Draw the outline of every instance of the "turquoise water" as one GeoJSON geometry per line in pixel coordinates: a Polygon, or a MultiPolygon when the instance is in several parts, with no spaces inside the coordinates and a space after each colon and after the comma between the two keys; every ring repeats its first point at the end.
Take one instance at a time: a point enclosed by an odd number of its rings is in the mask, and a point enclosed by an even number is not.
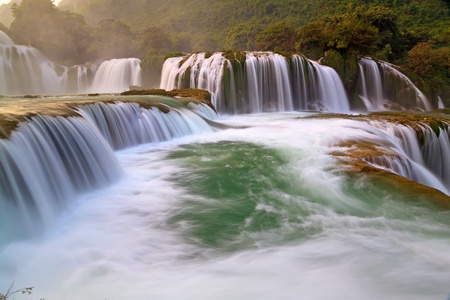
{"type": "Polygon", "coordinates": [[[395,184],[385,187],[365,175],[348,173],[333,153],[342,137],[374,138],[366,129],[367,124],[351,120],[331,119],[325,120],[303,119],[307,114],[266,114],[223,118],[217,122],[229,125],[229,129],[195,135],[168,142],[144,145],[116,152],[117,157],[126,174],[120,182],[108,188],[80,196],[54,224],[53,229],[34,239],[12,243],[0,250],[0,288],[5,289],[13,279],[16,287],[35,286],[35,292],[28,298],[65,299],[445,299],[450,291],[450,212],[395,184]]]}

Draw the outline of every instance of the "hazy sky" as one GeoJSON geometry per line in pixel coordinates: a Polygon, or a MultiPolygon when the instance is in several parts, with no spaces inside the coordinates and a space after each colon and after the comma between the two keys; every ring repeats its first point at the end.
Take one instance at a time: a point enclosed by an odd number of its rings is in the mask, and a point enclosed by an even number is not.
{"type": "MultiPolygon", "coordinates": [[[[10,0],[0,0],[0,4],[5,4],[10,2],[10,0]]],[[[59,0],[53,0],[54,3],[57,4],[61,1],[59,0]]]]}

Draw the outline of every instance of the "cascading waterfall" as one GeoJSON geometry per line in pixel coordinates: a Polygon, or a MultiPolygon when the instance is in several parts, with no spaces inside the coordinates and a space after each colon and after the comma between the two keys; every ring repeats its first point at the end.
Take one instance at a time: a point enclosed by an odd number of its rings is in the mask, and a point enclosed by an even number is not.
{"type": "Polygon", "coordinates": [[[65,72],[63,75],[63,80],[62,84],[65,93],[69,94],[73,94],[88,93],[92,90],[91,85],[93,81],[95,74],[96,69],[92,66],[79,65],[66,68],[65,72]]]}
{"type": "Polygon", "coordinates": [[[422,153],[424,160],[424,165],[428,168],[441,179],[449,191],[450,189],[450,167],[449,163],[450,159],[450,132],[448,129],[448,123],[445,129],[441,128],[437,128],[437,132],[433,130],[428,126],[422,127],[423,136],[423,140],[422,153]]]}
{"type": "MultiPolygon", "coordinates": [[[[92,105],[79,106],[79,113],[96,126],[100,131],[104,137],[115,150],[122,149],[144,143],[152,143],[165,141],[201,132],[210,131],[211,128],[198,114],[186,109],[179,110],[171,107],[169,111],[165,113],[156,108],[149,109],[145,109],[134,103],[125,103],[107,104],[99,102],[92,105]]],[[[204,104],[193,104],[197,106],[202,106],[204,110],[213,111],[204,104]]]]}
{"type": "Polygon", "coordinates": [[[290,83],[291,85],[289,66],[285,58],[278,54],[258,56],[253,53],[247,53],[245,62],[246,78],[248,82],[248,104],[245,106],[251,108],[247,112],[280,111],[293,111],[293,98],[290,83]]]}
{"type": "Polygon", "coordinates": [[[7,35],[0,31],[0,93],[8,95],[25,94],[58,94],[62,92],[62,77],[57,72],[57,66],[40,53],[37,49],[30,47],[19,45],[15,45],[11,39],[7,35]]]}
{"type": "Polygon", "coordinates": [[[130,86],[141,86],[141,75],[140,60],[136,58],[129,58],[127,59],[114,59],[102,62],[95,73],[94,79],[90,88],[91,92],[106,93],[119,93],[129,89],[130,86]]]}
{"type": "Polygon", "coordinates": [[[31,47],[20,45],[15,45],[13,41],[4,33],[0,31],[0,94],[7,95],[40,94],[38,95],[55,94],[109,93],[123,92],[133,85],[141,85],[141,75],[140,60],[136,58],[127,58],[107,60],[103,62],[80,66],[67,67],[56,64],[52,62],[36,49],[31,47]]]}
{"type": "Polygon", "coordinates": [[[14,43],[10,37],[5,33],[2,31],[0,31],[0,44],[5,45],[11,46],[15,44],[14,43]]]}
{"type": "MultiPolygon", "coordinates": [[[[35,234],[47,226],[62,208],[66,207],[77,194],[106,186],[120,178],[122,171],[113,152],[114,149],[121,149],[139,144],[165,141],[196,133],[212,130],[203,118],[188,109],[167,108],[170,112],[164,113],[155,108],[149,109],[140,108],[136,103],[119,103],[113,104],[98,103],[79,107],[78,112],[85,118],[75,117],[62,117],[36,116],[19,125],[8,140],[0,140],[0,225],[1,231],[0,244],[13,238],[35,234]]],[[[202,104],[189,104],[195,108],[213,115],[212,109],[202,104]]]]}
{"type": "MultiPolygon", "coordinates": [[[[316,110],[345,113],[350,111],[350,107],[343,84],[335,70],[329,67],[319,65],[317,62],[312,61],[308,61],[309,74],[313,74],[316,73],[315,76],[307,77],[306,81],[310,80],[313,82],[312,87],[317,90],[311,94],[317,96],[314,98],[310,95],[307,96],[310,102],[308,105],[314,109],[312,110],[316,110]]],[[[306,61],[307,60],[299,56],[294,56],[294,59],[306,61]]],[[[297,82],[294,78],[294,82],[297,82]]]]}
{"type": "Polygon", "coordinates": [[[359,93],[361,98],[369,111],[389,110],[393,104],[399,104],[402,108],[411,109],[418,108],[424,110],[431,110],[432,107],[427,98],[411,81],[408,77],[399,71],[391,64],[384,62],[377,63],[370,58],[360,58],[359,62],[360,74],[359,93]]]}
{"type": "Polygon", "coordinates": [[[193,111],[200,116],[204,118],[209,120],[213,120],[217,118],[217,114],[210,106],[202,104],[198,104],[193,102],[191,102],[186,105],[190,108],[189,109],[193,111]]]}
{"type": "MultiPolygon", "coordinates": [[[[213,96],[213,102],[219,113],[230,114],[301,110],[318,110],[323,111],[350,112],[349,102],[342,84],[336,72],[330,68],[304,58],[298,55],[293,55],[292,60],[275,53],[259,52],[247,52],[243,58],[228,59],[221,53],[215,53],[206,59],[205,53],[193,54],[186,58],[182,57],[170,58],[165,61],[162,72],[161,88],[168,90],[176,88],[198,88],[205,89],[211,92],[213,96]]],[[[244,55],[238,53],[234,56],[244,55]]]]}
{"type": "Polygon", "coordinates": [[[412,82],[408,77],[399,71],[392,65],[388,63],[384,62],[379,66],[381,66],[383,77],[383,79],[388,96],[393,95],[392,98],[397,96],[397,102],[401,105],[405,107],[412,107],[415,103],[415,106],[424,110],[432,110],[432,107],[427,98],[412,82]]]}
{"type": "Polygon", "coordinates": [[[11,238],[36,233],[47,226],[54,218],[59,209],[66,206],[75,195],[81,192],[95,189],[109,184],[119,178],[121,174],[121,169],[110,147],[102,137],[96,128],[91,125],[84,119],[72,117],[67,118],[59,117],[37,116],[24,123],[20,123],[16,131],[12,133],[9,140],[0,140],[0,221],[2,232],[0,243],[11,238]]]}
{"type": "Polygon", "coordinates": [[[373,121],[371,124],[382,131],[380,146],[387,147],[383,144],[386,140],[390,143],[390,147],[395,150],[396,155],[388,155],[368,158],[368,162],[376,166],[384,168],[390,171],[420,183],[437,189],[448,195],[450,194],[450,166],[447,161],[450,161],[450,133],[448,129],[448,124],[444,124],[443,128],[439,127],[435,130],[426,124],[420,124],[417,129],[404,125],[385,122],[373,121]]]}
{"type": "Polygon", "coordinates": [[[360,96],[369,111],[375,111],[386,110],[384,97],[383,92],[382,82],[380,72],[378,66],[376,62],[370,59],[361,59],[359,64],[360,72],[360,96]]]}
{"type": "Polygon", "coordinates": [[[445,107],[444,103],[443,102],[441,97],[439,95],[438,97],[438,109],[444,109],[445,107]]]}

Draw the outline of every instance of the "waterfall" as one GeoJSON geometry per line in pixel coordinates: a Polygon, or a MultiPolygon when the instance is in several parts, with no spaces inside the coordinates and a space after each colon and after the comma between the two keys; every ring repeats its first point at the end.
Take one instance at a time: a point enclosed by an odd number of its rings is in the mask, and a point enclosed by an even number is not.
{"type": "Polygon", "coordinates": [[[249,102],[247,106],[251,107],[248,112],[277,111],[293,111],[293,100],[290,82],[289,66],[284,57],[278,54],[264,55],[255,55],[255,53],[248,53],[246,56],[245,66],[246,70],[246,77],[248,81],[248,97],[249,102]]]}
{"type": "Polygon", "coordinates": [[[10,37],[2,31],[0,31],[0,45],[11,46],[15,45],[14,44],[14,43],[10,37]]]}
{"type": "Polygon", "coordinates": [[[425,124],[421,124],[415,129],[409,126],[384,122],[375,121],[370,123],[375,127],[381,130],[381,139],[380,146],[386,149],[390,148],[394,150],[395,155],[387,155],[367,158],[368,162],[378,167],[384,168],[392,172],[420,183],[437,189],[449,195],[450,193],[450,166],[448,163],[450,160],[450,132],[446,123],[443,128],[438,127],[434,130],[429,126],[425,124]],[[388,145],[384,144],[387,140],[388,145]]]}
{"type": "Polygon", "coordinates": [[[438,109],[444,109],[445,107],[444,103],[443,102],[441,97],[439,95],[438,97],[438,109]]]}
{"type": "Polygon", "coordinates": [[[141,85],[141,77],[140,60],[136,58],[130,58],[114,59],[102,62],[99,64],[95,63],[79,66],[68,67],[55,64],[47,58],[38,50],[31,47],[20,45],[15,45],[13,41],[4,33],[0,31],[0,94],[9,95],[40,94],[38,95],[55,94],[107,93],[116,93],[128,90],[131,85],[141,85]]]}
{"type": "MultiPolygon", "coordinates": [[[[335,70],[329,67],[319,65],[317,62],[311,61],[309,63],[310,72],[316,72],[316,77],[312,77],[312,87],[318,89],[314,94],[318,95],[318,98],[312,100],[311,106],[316,107],[315,110],[327,111],[343,113],[351,111],[344,87],[338,75],[335,70]]],[[[298,55],[293,58],[296,58],[301,59],[298,55]]]]}
{"type": "Polygon", "coordinates": [[[0,94],[12,95],[21,94],[57,94],[62,93],[62,76],[57,73],[57,67],[54,63],[50,61],[36,49],[31,47],[16,45],[2,33],[2,37],[0,40],[0,94]]]}
{"type": "Polygon", "coordinates": [[[450,189],[450,168],[449,164],[450,158],[450,132],[447,125],[446,129],[439,128],[437,133],[428,126],[422,128],[424,141],[422,148],[422,153],[424,158],[425,164],[430,170],[440,178],[441,178],[447,188],[450,189]]]}
{"type": "Polygon", "coordinates": [[[375,111],[386,110],[384,106],[384,102],[382,82],[380,72],[377,63],[371,59],[361,59],[359,64],[360,72],[360,96],[366,106],[367,110],[371,111],[375,111]]]}
{"type": "MultiPolygon", "coordinates": [[[[161,88],[168,90],[176,88],[198,88],[205,89],[212,93],[213,103],[218,111],[223,114],[253,113],[264,112],[278,112],[298,110],[314,110],[340,112],[349,112],[350,108],[346,93],[337,73],[332,69],[298,55],[294,55],[289,59],[276,53],[260,52],[246,52],[243,59],[231,58],[222,53],[215,53],[207,58],[205,53],[193,54],[187,57],[170,58],[165,61],[162,72],[161,83],[161,88]]],[[[241,55],[235,52],[235,56],[241,55]]]]}
{"type": "Polygon", "coordinates": [[[369,111],[389,110],[394,103],[406,109],[412,109],[431,110],[432,107],[427,98],[411,81],[408,77],[399,71],[391,64],[384,62],[377,63],[370,58],[360,58],[359,63],[360,72],[359,93],[361,98],[369,111]]]}
{"type": "Polygon", "coordinates": [[[44,228],[53,220],[58,210],[66,206],[75,195],[85,191],[92,190],[107,185],[121,177],[121,169],[110,147],[102,137],[98,130],[85,120],[73,117],[66,118],[62,117],[36,116],[24,123],[20,123],[18,129],[12,133],[9,140],[0,140],[0,222],[3,235],[0,239],[0,243],[11,238],[27,234],[35,233],[44,228]]]}
{"type": "Polygon", "coordinates": [[[114,59],[102,62],[95,73],[93,82],[90,88],[91,92],[102,93],[119,93],[129,89],[130,86],[142,86],[141,77],[140,59],[134,58],[128,58],[126,59],[114,59]]]}
{"type": "Polygon", "coordinates": [[[91,86],[95,73],[96,69],[91,66],[77,65],[78,66],[73,66],[69,68],[66,68],[63,77],[63,81],[62,85],[65,93],[70,94],[90,93],[92,89],[91,86]]]}
{"type": "MultiPolygon", "coordinates": [[[[91,105],[79,106],[79,113],[97,127],[108,142],[115,150],[121,149],[144,143],[161,142],[193,134],[212,130],[200,115],[186,109],[178,109],[172,108],[165,113],[156,108],[149,109],[145,109],[134,103],[125,103],[107,104],[100,102],[91,105]]],[[[208,111],[208,106],[201,104],[195,106],[202,106],[204,111],[208,111]]],[[[213,111],[209,108],[209,112],[213,111]]]]}
{"type": "Polygon", "coordinates": [[[188,135],[213,130],[200,115],[214,115],[213,110],[203,104],[190,103],[186,108],[167,108],[168,112],[164,113],[157,108],[145,109],[134,103],[125,103],[107,104],[99,102],[94,104],[80,106],[76,109],[82,117],[62,117],[36,116],[20,124],[7,141],[0,139],[0,226],[2,233],[0,244],[7,240],[36,233],[48,226],[60,210],[67,206],[74,197],[82,192],[97,189],[110,184],[121,177],[122,171],[112,150],[121,149],[144,143],[161,142],[188,135]],[[198,110],[201,114],[193,113],[198,110]]]}

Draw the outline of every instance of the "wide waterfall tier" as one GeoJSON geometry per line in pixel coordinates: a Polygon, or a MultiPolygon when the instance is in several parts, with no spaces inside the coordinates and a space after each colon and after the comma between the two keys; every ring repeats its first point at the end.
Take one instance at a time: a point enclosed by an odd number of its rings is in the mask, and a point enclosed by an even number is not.
{"type": "Polygon", "coordinates": [[[31,47],[20,45],[16,45],[7,35],[0,31],[0,94],[5,95],[13,95],[36,94],[41,95],[99,93],[116,93],[128,90],[130,86],[137,85],[141,85],[141,75],[140,60],[136,58],[130,58],[114,59],[96,63],[92,63],[80,66],[67,67],[55,64],[47,58],[38,50],[31,47]]]}
{"type": "MultiPolygon", "coordinates": [[[[122,175],[122,169],[112,151],[144,143],[161,142],[193,134],[213,131],[205,119],[206,114],[213,116],[214,112],[206,105],[193,100],[185,104],[173,98],[147,96],[138,98],[132,97],[126,102],[111,103],[111,99],[102,102],[90,103],[86,99],[42,101],[44,103],[30,103],[29,110],[35,112],[34,105],[59,116],[39,115],[32,117],[25,117],[26,121],[18,123],[16,129],[12,131],[8,139],[0,139],[0,244],[9,240],[38,233],[47,227],[64,208],[79,194],[104,187],[118,180],[122,175]],[[149,107],[146,108],[132,101],[138,102],[149,107]],[[72,113],[68,110],[74,106],[72,113]]],[[[9,114],[15,109],[13,101],[0,107],[0,112],[4,111],[9,114]],[[13,107],[8,110],[8,105],[13,107]]]]}
{"type": "Polygon", "coordinates": [[[291,59],[275,53],[261,52],[252,52],[242,53],[236,52],[231,55],[222,53],[215,53],[208,57],[206,53],[193,54],[187,57],[168,58],[163,65],[161,81],[161,88],[167,90],[185,88],[196,88],[205,89],[212,93],[214,104],[219,113],[226,114],[254,113],[263,112],[303,111],[307,110],[339,112],[350,112],[350,105],[340,78],[334,70],[298,55],[293,55],[291,59]]]}
{"type": "Polygon", "coordinates": [[[360,74],[359,93],[360,97],[369,111],[378,111],[394,109],[402,108],[407,109],[412,109],[431,110],[432,107],[427,98],[411,81],[408,77],[399,71],[392,65],[385,62],[376,62],[369,58],[361,58],[359,61],[360,74]]]}

